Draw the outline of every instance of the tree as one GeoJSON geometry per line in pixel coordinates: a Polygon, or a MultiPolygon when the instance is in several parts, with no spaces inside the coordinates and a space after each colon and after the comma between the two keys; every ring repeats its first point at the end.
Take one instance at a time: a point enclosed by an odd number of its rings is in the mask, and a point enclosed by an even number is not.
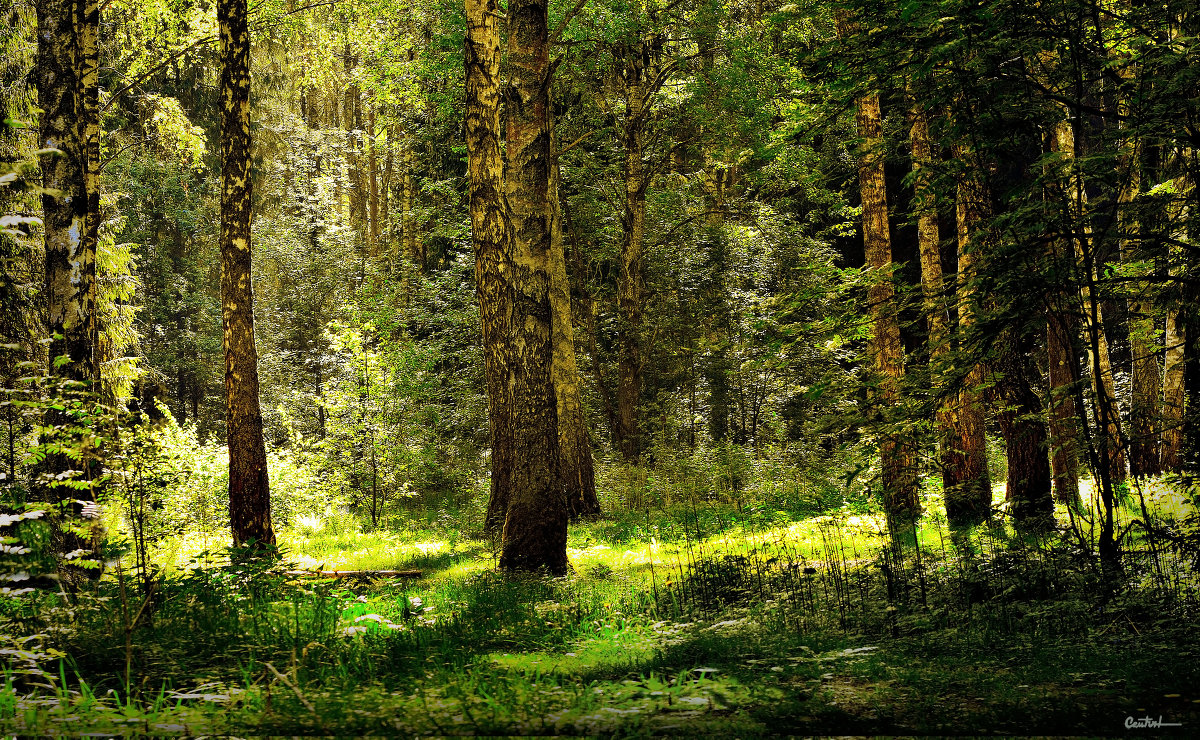
{"type": "Polygon", "coordinates": [[[491,446],[491,481],[486,523],[489,530],[502,531],[507,513],[513,461],[513,445],[509,391],[510,356],[509,331],[511,308],[510,268],[507,259],[509,244],[508,222],[504,198],[504,174],[500,143],[500,41],[495,0],[466,0],[467,33],[464,46],[466,97],[464,109],[466,141],[469,158],[469,192],[472,235],[475,252],[475,277],[480,310],[491,446]]]}
{"type": "Polygon", "coordinates": [[[513,440],[512,477],[499,566],[503,569],[529,571],[544,569],[559,575],[568,569],[566,546],[568,510],[559,470],[557,405],[553,377],[553,313],[550,296],[552,285],[553,209],[550,202],[551,132],[549,86],[550,69],[547,0],[512,0],[508,7],[510,82],[507,92],[506,188],[511,226],[512,360],[510,381],[513,440]]]}
{"type": "Polygon", "coordinates": [[[80,34],[76,4],[59,0],[41,0],[37,3],[38,53],[35,76],[41,113],[39,135],[42,150],[51,151],[42,158],[43,187],[54,192],[42,196],[45,243],[45,281],[43,298],[46,314],[46,330],[51,338],[49,356],[52,375],[88,385],[96,379],[96,242],[87,240],[89,196],[85,183],[88,156],[85,148],[84,97],[75,56],[80,34]]]}
{"type": "Polygon", "coordinates": [[[552,309],[553,356],[552,371],[557,406],[559,459],[561,484],[566,493],[569,513],[572,518],[598,516],[601,512],[596,492],[591,443],[583,413],[581,383],[576,361],[570,285],[566,269],[563,232],[562,204],[560,198],[560,171],[557,155],[557,141],[554,135],[554,120],[550,117],[552,159],[550,165],[548,203],[551,210],[550,287],[549,295],[552,309]]]}
{"type": "Polygon", "coordinates": [[[220,0],[217,7],[222,64],[220,109],[222,169],[220,246],[222,265],[222,309],[224,333],[226,422],[229,457],[229,508],[234,545],[267,548],[276,544],[272,526],[268,471],[259,396],[258,359],[254,336],[254,307],[251,242],[252,196],[250,109],[250,43],[246,0],[220,0]]]}
{"type": "MultiPolygon", "coordinates": [[[[870,354],[878,380],[875,401],[886,411],[900,402],[900,383],[904,375],[904,360],[894,286],[891,273],[893,267],[882,140],[882,124],[879,95],[869,92],[857,99],[856,116],[860,150],[858,168],[862,208],[862,232],[866,263],[876,274],[867,292],[871,324],[870,354]]],[[[879,442],[882,468],[882,483],[885,509],[891,517],[903,523],[916,517],[920,510],[913,450],[901,432],[889,430],[883,433],[879,442]]],[[[837,16],[838,35],[843,38],[854,32],[846,16],[840,12],[837,16]]]]}
{"type": "MultiPolygon", "coordinates": [[[[937,204],[929,170],[932,166],[933,151],[927,113],[923,104],[915,100],[910,110],[910,138],[912,150],[918,245],[921,264],[922,293],[928,333],[929,358],[934,371],[940,378],[947,369],[945,364],[952,360],[950,321],[946,295],[947,289],[941,263],[939,222],[937,204]]],[[[970,458],[955,446],[956,441],[952,403],[942,401],[935,411],[935,426],[944,491],[951,491],[964,476],[963,466],[971,466],[970,458]]],[[[948,393],[943,387],[939,387],[939,396],[948,393]]]]}

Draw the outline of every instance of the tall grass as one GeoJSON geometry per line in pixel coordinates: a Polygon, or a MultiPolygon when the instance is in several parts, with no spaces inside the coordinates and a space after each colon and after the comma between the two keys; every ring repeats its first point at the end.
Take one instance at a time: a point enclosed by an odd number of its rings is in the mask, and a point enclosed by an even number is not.
{"type": "MultiPolygon", "coordinates": [[[[213,551],[184,568],[161,571],[150,594],[109,575],[88,592],[40,596],[43,607],[9,623],[66,654],[60,662],[43,648],[41,677],[9,670],[0,682],[0,727],[14,731],[137,731],[376,733],[664,732],[698,723],[719,734],[753,734],[765,728],[746,713],[718,711],[724,705],[752,707],[777,721],[788,711],[811,719],[797,730],[926,728],[892,705],[871,710],[897,724],[871,725],[794,686],[825,685],[832,666],[898,673],[873,657],[875,649],[915,650],[950,640],[976,662],[997,644],[1103,639],[1191,624],[1198,607],[1193,503],[1175,483],[1156,481],[1131,488],[1118,511],[1126,553],[1120,583],[1097,563],[1089,508],[1058,509],[1059,530],[1021,533],[1002,518],[968,531],[946,526],[935,487],[925,491],[926,517],[898,543],[847,465],[820,476],[790,464],[784,455],[715,450],[662,462],[655,468],[601,467],[606,518],[573,526],[568,546],[575,573],[567,578],[508,577],[495,572],[490,542],[466,537],[432,510],[414,510],[400,531],[369,531],[347,514],[311,517],[280,533],[289,566],[239,563],[213,551]],[[326,580],[288,576],[286,569],[321,565],[331,569],[423,569],[421,580],[326,580]]],[[[1111,665],[1110,643],[1100,642],[1091,661],[1111,665]]],[[[932,681],[909,670],[906,681],[932,681]]]]}

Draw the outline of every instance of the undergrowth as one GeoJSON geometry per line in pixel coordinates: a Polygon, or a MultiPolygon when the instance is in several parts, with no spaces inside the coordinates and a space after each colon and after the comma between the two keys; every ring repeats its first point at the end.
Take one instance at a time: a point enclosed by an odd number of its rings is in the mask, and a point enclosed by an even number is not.
{"type": "Polygon", "coordinates": [[[973,530],[952,531],[936,513],[936,491],[926,491],[927,516],[911,531],[895,538],[870,503],[845,494],[837,508],[810,501],[799,483],[786,506],[766,506],[760,493],[768,485],[748,475],[738,498],[711,486],[689,491],[682,476],[661,496],[647,479],[642,507],[617,508],[612,499],[631,495],[618,486],[606,490],[608,518],[572,526],[568,548],[575,572],[566,578],[507,577],[495,571],[493,542],[469,537],[424,511],[398,531],[374,531],[347,515],[311,516],[282,533],[285,565],[245,563],[220,550],[197,553],[192,562],[138,579],[125,562],[91,587],[3,600],[5,673],[0,683],[0,730],[19,733],[138,732],[149,734],[253,733],[379,734],[652,734],[700,731],[748,736],[777,733],[1117,733],[1125,717],[1160,716],[1183,732],[1200,720],[1200,641],[1193,628],[1199,609],[1194,509],[1179,483],[1157,481],[1128,492],[1120,511],[1125,551],[1119,576],[1100,567],[1088,533],[1087,509],[1057,511],[1058,530],[1025,534],[998,518],[973,530]],[[293,573],[317,569],[423,570],[421,579],[322,579],[293,573]]]}

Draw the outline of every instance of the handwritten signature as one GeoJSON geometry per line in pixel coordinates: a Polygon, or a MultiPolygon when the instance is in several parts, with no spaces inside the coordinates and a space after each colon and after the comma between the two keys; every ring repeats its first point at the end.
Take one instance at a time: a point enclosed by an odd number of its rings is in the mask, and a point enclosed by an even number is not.
{"type": "Polygon", "coordinates": [[[1157,719],[1147,716],[1139,718],[1128,716],[1125,718],[1124,725],[1126,729],[1154,729],[1166,727],[1182,726],[1182,723],[1176,722],[1165,722],[1161,714],[1157,719]]]}

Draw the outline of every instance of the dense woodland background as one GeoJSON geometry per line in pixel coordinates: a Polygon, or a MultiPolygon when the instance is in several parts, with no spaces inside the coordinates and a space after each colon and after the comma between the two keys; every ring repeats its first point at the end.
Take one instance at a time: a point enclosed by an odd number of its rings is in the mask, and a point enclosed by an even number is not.
{"type": "MultiPolygon", "coordinates": [[[[1144,667],[1074,724],[1066,703],[1023,725],[999,722],[1024,698],[987,715],[993,729],[1119,732],[1093,719],[1162,694],[1151,658],[1180,662],[1193,646],[1176,631],[1195,617],[1200,412],[1200,16],[1191,2],[1126,0],[837,2],[594,0],[257,2],[0,0],[0,260],[3,587],[0,721],[43,730],[55,706],[116,686],[127,716],[150,717],[133,698],[209,668],[167,669],[179,605],[251,601],[203,628],[236,644],[246,692],[274,684],[303,723],[318,715],[309,687],[389,680],[378,653],[332,650],[358,594],[296,585],[294,569],[445,572],[457,631],[448,638],[407,580],[370,593],[396,660],[434,651],[461,672],[467,644],[526,645],[483,617],[490,598],[537,622],[543,649],[619,601],[639,629],[762,600],[791,604],[780,633],[907,636],[977,624],[954,610],[986,601],[1012,634],[1092,633],[1117,623],[1161,635],[1143,666],[1102,650],[1095,659],[1144,667]],[[502,572],[574,572],[575,585],[472,575],[499,565],[502,572]],[[1089,607],[1037,611],[1009,616],[1009,605],[1052,600],[1089,607]],[[871,545],[828,527],[849,517],[874,533],[871,545]],[[640,565],[603,559],[597,545],[646,553],[640,565]],[[670,541],[679,570],[664,582],[656,552],[670,541]],[[244,631],[295,617],[290,638],[244,631]],[[96,647],[105,628],[125,637],[123,648],[96,647]],[[270,544],[289,566],[249,557],[270,544]]],[[[798,731],[938,729],[902,715],[804,709],[760,721],[798,731]]],[[[529,731],[533,720],[493,710],[492,722],[407,724],[409,731],[529,731]]],[[[661,652],[623,671],[675,670],[689,661],[661,652]]],[[[265,706],[244,704],[246,724],[272,728],[270,689],[265,706]]],[[[551,731],[612,729],[577,718],[551,731]]],[[[460,715],[473,699],[440,694],[460,715]]],[[[826,643],[825,656],[860,645],[826,643]]]]}

